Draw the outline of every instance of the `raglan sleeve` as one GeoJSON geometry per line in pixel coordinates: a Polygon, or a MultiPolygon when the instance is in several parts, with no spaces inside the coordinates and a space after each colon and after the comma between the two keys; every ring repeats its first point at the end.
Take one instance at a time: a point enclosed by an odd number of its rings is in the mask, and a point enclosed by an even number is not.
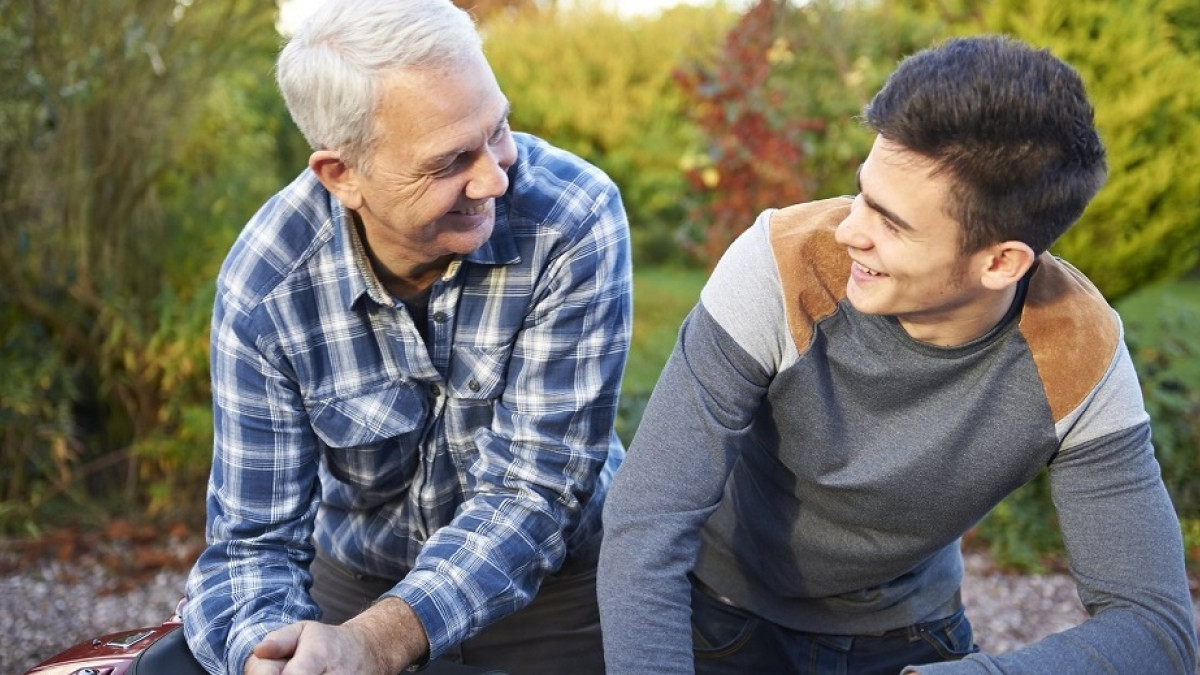
{"type": "Polygon", "coordinates": [[[1197,645],[1179,522],[1154,455],[1150,424],[1128,349],[1120,342],[1106,375],[1076,413],[1060,423],[1061,449],[1049,465],[1052,496],[1079,595],[1090,617],[1078,626],[1049,636],[1024,648],[1004,655],[975,654],[960,662],[925,666],[912,670],[927,675],[954,673],[1051,673],[1069,675],[1103,672],[1120,673],[1192,674],[1196,671],[1197,645]]]}
{"type": "Polygon", "coordinates": [[[706,283],[699,302],[684,321],[675,346],[651,396],[625,462],[614,482],[605,511],[605,533],[598,579],[598,587],[607,672],[617,675],[652,672],[658,674],[691,673],[690,588],[687,576],[697,557],[700,527],[719,504],[725,483],[750,423],[780,361],[783,309],[779,284],[766,234],[770,214],[766,214],[731,246],[706,283]]]}

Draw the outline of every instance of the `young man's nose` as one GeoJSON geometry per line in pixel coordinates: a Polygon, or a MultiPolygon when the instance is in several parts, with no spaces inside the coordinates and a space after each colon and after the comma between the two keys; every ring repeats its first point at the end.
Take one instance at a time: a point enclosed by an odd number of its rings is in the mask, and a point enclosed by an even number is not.
{"type": "Polygon", "coordinates": [[[835,239],[840,245],[858,249],[871,248],[871,240],[865,232],[863,226],[868,212],[861,196],[856,196],[851,206],[850,212],[837,227],[835,231],[835,239]]]}

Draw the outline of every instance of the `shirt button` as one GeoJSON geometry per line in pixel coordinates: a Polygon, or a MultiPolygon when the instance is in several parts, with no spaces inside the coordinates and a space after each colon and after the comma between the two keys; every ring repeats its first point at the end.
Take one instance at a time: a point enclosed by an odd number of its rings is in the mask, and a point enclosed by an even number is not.
{"type": "Polygon", "coordinates": [[[473,392],[477,392],[480,390],[481,386],[477,380],[471,380],[468,384],[468,388],[473,392]]]}
{"type": "Polygon", "coordinates": [[[447,318],[447,314],[443,311],[438,311],[433,314],[433,318],[435,322],[440,323],[445,322],[447,318]]]}
{"type": "Polygon", "coordinates": [[[436,397],[440,396],[441,392],[440,387],[436,385],[432,385],[430,389],[432,394],[436,397]]]}

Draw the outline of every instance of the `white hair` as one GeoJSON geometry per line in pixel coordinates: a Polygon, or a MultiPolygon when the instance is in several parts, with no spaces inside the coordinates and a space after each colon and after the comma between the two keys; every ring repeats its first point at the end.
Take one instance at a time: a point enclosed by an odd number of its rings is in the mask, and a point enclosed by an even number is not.
{"type": "Polygon", "coordinates": [[[482,42],[471,16],[447,0],[327,0],[301,24],[280,53],[276,69],[277,82],[291,116],[314,150],[336,150],[347,164],[365,170],[378,132],[375,122],[383,81],[399,69],[449,68],[482,51],[482,42]]]}

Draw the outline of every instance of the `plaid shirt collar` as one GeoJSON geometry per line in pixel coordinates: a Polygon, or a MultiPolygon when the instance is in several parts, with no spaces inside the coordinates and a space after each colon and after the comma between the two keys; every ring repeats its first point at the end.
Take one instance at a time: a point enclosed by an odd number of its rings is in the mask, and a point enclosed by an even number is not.
{"type": "MultiPolygon", "coordinates": [[[[364,243],[353,220],[352,212],[344,207],[331,193],[328,197],[334,230],[334,246],[343,268],[347,272],[340,280],[346,308],[351,310],[364,296],[380,306],[393,306],[396,302],[386,290],[371,266],[364,243]]],[[[492,236],[477,250],[464,256],[457,256],[447,272],[451,277],[463,260],[486,265],[500,265],[515,264],[521,261],[518,247],[508,222],[509,193],[496,200],[496,215],[492,236]]]]}

